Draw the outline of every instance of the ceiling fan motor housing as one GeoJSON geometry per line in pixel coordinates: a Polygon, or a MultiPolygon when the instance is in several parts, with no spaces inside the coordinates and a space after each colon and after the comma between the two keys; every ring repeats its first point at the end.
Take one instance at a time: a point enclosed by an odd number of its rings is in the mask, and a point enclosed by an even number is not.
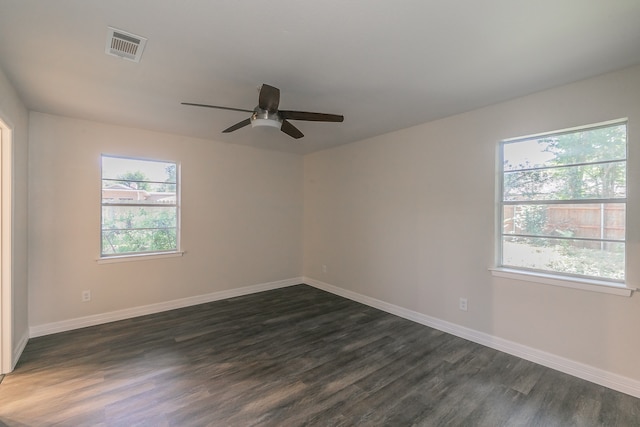
{"type": "Polygon", "coordinates": [[[273,112],[256,107],[251,117],[251,127],[262,127],[266,126],[280,129],[282,126],[282,119],[277,111],[273,112]]]}

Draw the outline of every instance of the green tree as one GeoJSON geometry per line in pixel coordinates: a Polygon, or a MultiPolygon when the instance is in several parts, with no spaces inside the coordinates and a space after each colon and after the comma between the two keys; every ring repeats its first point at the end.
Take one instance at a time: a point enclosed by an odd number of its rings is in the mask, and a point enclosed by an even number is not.
{"type": "MultiPolygon", "coordinates": [[[[569,165],[580,165],[585,163],[624,160],[626,156],[626,125],[618,125],[564,134],[541,140],[546,146],[545,151],[555,155],[550,162],[554,166],[569,165]]],[[[625,191],[625,169],[621,163],[612,162],[590,165],[558,168],[551,171],[554,181],[566,183],[559,195],[561,199],[606,198],[614,198],[625,191]]]]}
{"type": "Polygon", "coordinates": [[[162,184],[159,188],[160,191],[169,192],[176,192],[177,173],[176,164],[171,164],[166,167],[165,170],[167,174],[167,178],[165,180],[165,184],[162,184]]]}
{"type": "Polygon", "coordinates": [[[117,176],[118,181],[116,183],[122,184],[128,187],[133,188],[140,190],[149,190],[149,186],[148,179],[144,173],[144,172],[138,170],[134,172],[129,171],[123,174],[117,176]]]}
{"type": "Polygon", "coordinates": [[[103,216],[103,253],[108,254],[138,252],[173,250],[177,248],[176,224],[176,210],[170,208],[166,209],[154,207],[145,207],[120,209],[116,208],[112,215],[103,216]]]}

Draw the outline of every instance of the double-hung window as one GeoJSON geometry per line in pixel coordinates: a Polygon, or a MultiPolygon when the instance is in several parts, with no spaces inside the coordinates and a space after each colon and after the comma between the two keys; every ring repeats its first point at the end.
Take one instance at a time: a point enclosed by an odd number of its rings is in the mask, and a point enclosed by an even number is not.
{"type": "Polygon", "coordinates": [[[117,256],[177,252],[179,245],[179,208],[178,165],[174,162],[130,158],[102,155],[102,203],[101,226],[101,258],[117,256]]]}
{"type": "Polygon", "coordinates": [[[624,120],[570,130],[502,141],[500,148],[501,223],[499,241],[499,267],[561,276],[613,282],[625,282],[625,241],[627,126],[624,120]]]}

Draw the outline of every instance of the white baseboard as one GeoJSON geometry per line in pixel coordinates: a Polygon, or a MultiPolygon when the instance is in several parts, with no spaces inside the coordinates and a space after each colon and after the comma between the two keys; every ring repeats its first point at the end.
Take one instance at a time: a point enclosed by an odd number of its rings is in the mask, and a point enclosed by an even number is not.
{"type": "Polygon", "coordinates": [[[640,398],[640,381],[623,376],[521,344],[420,313],[364,295],[328,284],[317,280],[305,277],[301,282],[311,286],[384,311],[398,316],[468,340],[521,358],[550,368],[594,383],[635,397],[640,398]]]}
{"type": "Polygon", "coordinates": [[[164,302],[147,305],[77,318],[33,326],[29,328],[29,337],[32,338],[116,321],[186,307],[229,298],[295,285],[303,283],[303,278],[299,277],[273,282],[265,283],[221,291],[164,302]]]}
{"type": "Polygon", "coordinates": [[[29,338],[28,332],[26,329],[15,348],[13,349],[11,363],[11,371],[13,371],[16,365],[26,346],[29,338]]]}

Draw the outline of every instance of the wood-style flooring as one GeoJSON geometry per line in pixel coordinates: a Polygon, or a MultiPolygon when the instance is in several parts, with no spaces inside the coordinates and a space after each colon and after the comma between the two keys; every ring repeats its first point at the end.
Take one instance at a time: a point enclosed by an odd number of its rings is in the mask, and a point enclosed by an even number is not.
{"type": "Polygon", "coordinates": [[[0,426],[406,426],[640,426],[640,400],[304,285],[300,285],[42,337],[30,340],[14,372],[6,376],[0,386],[0,426]]]}

